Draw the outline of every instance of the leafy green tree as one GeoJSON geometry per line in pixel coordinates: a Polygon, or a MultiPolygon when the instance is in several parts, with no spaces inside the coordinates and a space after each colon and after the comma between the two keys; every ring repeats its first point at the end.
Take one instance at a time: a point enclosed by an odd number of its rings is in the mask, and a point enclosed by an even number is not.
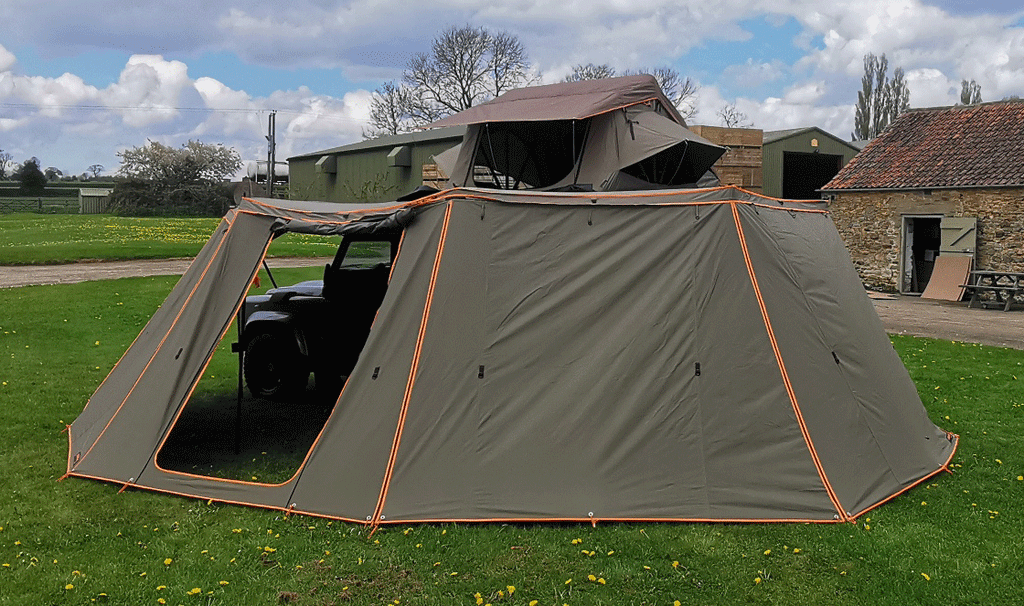
{"type": "Polygon", "coordinates": [[[884,53],[879,58],[870,53],[864,56],[864,74],[862,78],[862,89],[858,93],[858,99],[855,108],[855,129],[851,136],[851,140],[868,140],[878,135],[897,117],[909,108],[909,91],[903,69],[899,67],[895,69],[892,79],[887,78],[888,62],[884,53]]]}
{"type": "Polygon", "coordinates": [[[13,172],[13,178],[20,183],[20,189],[29,193],[39,193],[43,191],[48,180],[40,168],[38,158],[32,157],[26,161],[13,172]]]}

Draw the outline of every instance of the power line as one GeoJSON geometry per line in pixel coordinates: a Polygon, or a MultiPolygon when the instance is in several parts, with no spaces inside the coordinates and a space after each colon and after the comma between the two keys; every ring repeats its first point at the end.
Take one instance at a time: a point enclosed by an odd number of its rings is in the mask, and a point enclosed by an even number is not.
{"type": "Polygon", "coordinates": [[[18,103],[0,102],[0,108],[21,109],[57,109],[95,111],[110,111],[114,110],[137,111],[176,111],[200,113],[204,112],[215,113],[226,113],[243,114],[254,113],[258,115],[269,112],[275,112],[300,116],[311,116],[319,119],[362,124],[363,120],[339,116],[327,115],[316,112],[294,110],[261,108],[205,108],[161,106],[124,106],[102,105],[18,103]]]}

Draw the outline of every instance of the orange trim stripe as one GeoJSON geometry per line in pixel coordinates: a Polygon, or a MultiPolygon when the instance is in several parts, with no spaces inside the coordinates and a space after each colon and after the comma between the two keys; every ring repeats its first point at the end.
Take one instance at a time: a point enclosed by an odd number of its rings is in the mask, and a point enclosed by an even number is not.
{"type": "Polygon", "coordinates": [[[776,360],[782,376],[783,382],[804,439],[812,458],[813,463],[830,499],[839,513],[839,517],[844,521],[849,519],[828,479],[814,446],[813,441],[807,428],[788,374],[755,273],[742,227],[737,205],[731,204],[732,212],[737,230],[745,263],[776,360]]]}
{"type": "Polygon", "coordinates": [[[446,209],[431,276],[413,357],[390,455],[377,505],[370,523],[375,526],[380,522],[380,518],[386,499],[398,452],[417,371],[428,322],[435,288],[449,225],[453,204],[448,202],[446,209]]]}
{"type": "Polygon", "coordinates": [[[954,446],[949,456],[943,465],[937,469],[901,490],[851,516],[851,520],[856,518],[892,500],[944,471],[949,471],[948,467],[956,453],[960,436],[953,434],[954,438],[954,446]]]}

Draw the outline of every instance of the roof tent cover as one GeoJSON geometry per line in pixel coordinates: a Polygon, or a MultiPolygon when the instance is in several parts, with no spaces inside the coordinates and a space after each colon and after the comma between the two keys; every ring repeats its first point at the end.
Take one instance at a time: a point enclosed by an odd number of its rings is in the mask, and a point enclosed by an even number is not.
{"type": "MultiPolygon", "coordinates": [[[[482,185],[504,189],[586,190],[607,191],[627,187],[633,190],[691,186],[701,181],[725,150],[687,129],[684,120],[659,87],[654,76],[640,75],[515,89],[492,100],[433,123],[430,127],[469,125],[455,163],[444,161],[451,186],[482,185]]],[[[713,186],[719,184],[711,172],[713,186]]]]}
{"type": "Polygon", "coordinates": [[[211,239],[69,429],[68,474],[176,494],[291,511],[371,524],[432,521],[621,520],[710,521],[837,521],[851,519],[946,468],[958,440],[932,423],[885,333],[826,211],[815,205],[775,201],[733,188],[634,194],[498,193],[480,190],[451,190],[394,207],[328,209],[328,205],[248,200],[228,213],[211,239]],[[157,455],[227,329],[274,235],[291,230],[316,233],[366,233],[404,229],[387,292],[360,357],[320,434],[294,476],[280,484],[234,481],[162,469],[157,455]]]}

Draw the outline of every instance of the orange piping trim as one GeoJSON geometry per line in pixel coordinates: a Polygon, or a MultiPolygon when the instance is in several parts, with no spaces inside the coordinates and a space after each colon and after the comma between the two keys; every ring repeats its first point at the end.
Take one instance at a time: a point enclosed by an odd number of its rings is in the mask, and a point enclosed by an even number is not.
{"type": "MultiPolygon", "coordinates": [[[[727,199],[693,202],[669,202],[653,203],[648,206],[702,206],[736,204],[742,204],[756,206],[768,209],[817,214],[829,214],[829,210],[816,209],[794,208],[782,206],[774,206],[757,202],[744,200],[727,199]]],[[[670,192],[633,193],[625,194],[575,195],[565,196],[564,200],[620,199],[666,197],[677,195],[679,191],[668,191],[670,192]]],[[[452,199],[483,200],[493,202],[505,202],[499,198],[490,197],[482,194],[473,193],[471,194],[453,195],[452,199]]],[[[728,189],[740,189],[733,186],[721,186],[713,188],[707,188],[699,191],[718,191],[728,189]]],[[[525,200],[518,202],[522,204],[549,204],[549,202],[525,200]]],[[[782,202],[792,201],[765,197],[765,198],[782,202]]]]}
{"type": "MultiPolygon", "coordinates": [[[[106,425],[83,456],[79,459],[79,463],[88,456],[110,426],[134,391],[161,349],[197,290],[204,280],[218,253],[227,237],[227,232],[217,246],[207,265],[203,270],[193,289],[180,307],[178,314],[173,321],[148,362],[140,373],[138,378],[106,425]]],[[[234,226],[234,221],[229,221],[227,230],[228,234],[234,226]]]]}
{"type": "Polygon", "coordinates": [[[832,503],[838,511],[841,519],[845,521],[850,518],[841,505],[836,494],[829,481],[821,463],[804,420],[781,353],[759,286],[749,253],[741,223],[737,206],[732,204],[732,212],[745,262],[771,345],[779,367],[787,394],[789,398],[802,434],[811,455],[813,463],[832,503]]]}
{"type": "Polygon", "coordinates": [[[864,514],[890,501],[939,474],[944,471],[951,472],[948,467],[954,456],[958,447],[959,435],[953,434],[955,439],[954,444],[954,448],[945,462],[941,467],[901,490],[878,502],[851,516],[851,521],[864,514]]]}
{"type": "Polygon", "coordinates": [[[375,528],[380,520],[397,456],[406,417],[424,340],[436,283],[442,257],[453,205],[450,201],[447,205],[439,239],[426,299],[409,375],[390,455],[377,505],[372,516],[371,522],[375,528]]]}
{"type": "MultiPolygon", "coordinates": [[[[227,499],[213,498],[206,496],[136,484],[131,484],[134,488],[157,493],[233,505],[252,507],[262,509],[286,512],[324,519],[335,520],[366,526],[366,520],[302,510],[295,508],[227,499]]],[[[723,523],[804,523],[833,524],[839,522],[834,519],[793,518],[768,519],[728,518],[689,518],[653,517],[649,518],[610,517],[600,519],[605,522],[666,522],[723,523]]],[[[551,523],[558,522],[581,523],[592,523],[595,518],[585,517],[554,517],[546,518],[536,517],[534,518],[427,518],[384,521],[377,525],[444,523],[551,523]]],[[[120,484],[119,480],[73,472],[70,476],[80,478],[120,484]]]]}

